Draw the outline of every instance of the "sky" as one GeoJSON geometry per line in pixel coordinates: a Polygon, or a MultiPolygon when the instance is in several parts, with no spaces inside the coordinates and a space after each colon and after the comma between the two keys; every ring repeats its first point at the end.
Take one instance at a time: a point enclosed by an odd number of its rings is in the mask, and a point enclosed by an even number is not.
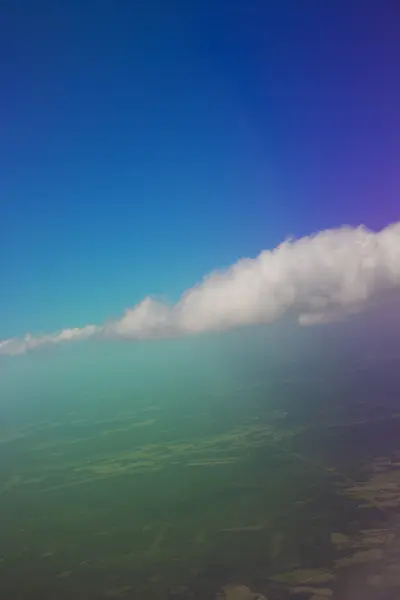
{"type": "Polygon", "coordinates": [[[5,0],[0,7],[0,245],[0,352],[13,355],[58,341],[90,337],[141,339],[265,322],[293,312],[302,324],[319,323],[359,309],[359,305],[382,292],[395,292],[400,288],[399,163],[400,151],[400,8],[392,1],[303,2],[293,1],[135,2],[123,1],[17,2],[5,0]]]}

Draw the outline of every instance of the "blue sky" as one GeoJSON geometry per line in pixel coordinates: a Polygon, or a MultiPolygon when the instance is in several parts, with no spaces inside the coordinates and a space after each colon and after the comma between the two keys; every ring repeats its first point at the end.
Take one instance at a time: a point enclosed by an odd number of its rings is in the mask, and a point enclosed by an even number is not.
{"type": "Polygon", "coordinates": [[[0,271],[0,339],[104,322],[150,294],[165,296],[173,301],[208,272],[277,245],[288,235],[300,236],[345,224],[364,224],[375,230],[399,219],[400,91],[399,9],[394,2],[247,2],[216,0],[212,3],[196,2],[34,2],[4,0],[0,10],[0,68],[2,87],[0,117],[1,252],[0,271]]]}

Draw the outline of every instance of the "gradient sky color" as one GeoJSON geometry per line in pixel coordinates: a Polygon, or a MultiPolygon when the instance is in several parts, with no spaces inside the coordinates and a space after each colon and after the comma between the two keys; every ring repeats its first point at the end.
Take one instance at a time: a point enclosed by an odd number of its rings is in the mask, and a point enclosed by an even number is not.
{"type": "Polygon", "coordinates": [[[263,248],[272,248],[288,235],[299,236],[345,223],[378,229],[399,218],[400,157],[400,7],[392,1],[304,2],[293,1],[135,2],[122,1],[66,2],[4,0],[0,9],[0,187],[1,191],[0,338],[102,322],[150,294],[164,295],[173,300],[212,269],[227,266],[243,256],[254,256],[263,248]]]}

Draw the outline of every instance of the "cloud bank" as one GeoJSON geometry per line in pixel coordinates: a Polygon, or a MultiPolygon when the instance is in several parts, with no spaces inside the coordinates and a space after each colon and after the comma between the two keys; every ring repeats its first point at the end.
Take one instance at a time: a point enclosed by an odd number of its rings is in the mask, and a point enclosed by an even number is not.
{"type": "Polygon", "coordinates": [[[294,240],[287,240],[274,249],[261,252],[257,258],[240,260],[228,269],[211,273],[198,284],[184,292],[177,304],[169,305],[147,297],[134,307],[127,309],[120,319],[100,325],[88,325],[82,328],[67,329],[51,334],[34,336],[29,334],[22,338],[12,338],[0,342],[0,354],[16,355],[40,347],[93,337],[135,340],[174,337],[208,331],[222,330],[242,325],[270,323],[287,316],[296,318],[300,325],[310,325],[329,322],[360,311],[370,303],[390,292],[400,291],[400,221],[376,233],[361,226],[356,228],[346,227],[322,231],[313,235],[294,240]]]}

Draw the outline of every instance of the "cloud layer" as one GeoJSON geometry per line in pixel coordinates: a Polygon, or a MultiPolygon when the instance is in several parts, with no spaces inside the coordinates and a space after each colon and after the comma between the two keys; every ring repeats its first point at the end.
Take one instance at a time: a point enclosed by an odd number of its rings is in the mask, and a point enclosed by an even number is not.
{"type": "Polygon", "coordinates": [[[82,328],[66,329],[52,334],[36,336],[29,334],[22,338],[13,338],[0,342],[0,354],[15,355],[42,346],[95,337],[104,338],[144,339],[171,337],[229,328],[242,325],[273,322],[285,316],[295,317],[301,325],[310,325],[335,320],[347,314],[358,312],[370,303],[389,292],[400,291],[400,222],[391,225],[377,233],[362,227],[355,228],[347,227],[323,231],[297,240],[288,240],[272,250],[265,250],[255,259],[242,259],[225,271],[216,271],[207,276],[198,284],[186,291],[175,305],[167,305],[148,297],[132,308],[128,308],[120,319],[101,325],[88,325],[82,328]]]}

